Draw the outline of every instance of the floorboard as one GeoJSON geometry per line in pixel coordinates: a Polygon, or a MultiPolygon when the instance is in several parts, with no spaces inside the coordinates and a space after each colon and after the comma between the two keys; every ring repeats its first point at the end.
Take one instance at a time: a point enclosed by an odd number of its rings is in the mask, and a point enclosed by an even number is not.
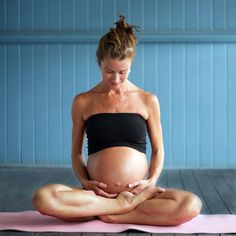
{"type": "MultiPolygon", "coordinates": [[[[161,175],[157,184],[162,187],[167,188],[175,188],[190,191],[198,195],[203,200],[203,205],[202,214],[236,214],[236,170],[232,169],[228,170],[164,170],[161,175]]],[[[0,167],[0,187],[1,191],[0,200],[0,211],[16,211],[33,210],[31,199],[33,193],[36,189],[45,184],[58,183],[79,187],[81,186],[79,182],[76,178],[71,169],[67,168],[14,168],[0,167]]],[[[31,233],[12,231],[0,231],[0,236],[5,235],[47,236],[47,235],[72,236],[111,236],[115,235],[122,236],[148,236],[161,235],[159,234],[151,234],[133,230],[129,230],[122,233],[116,234],[108,233],[104,234],[98,233],[61,233],[57,232],[51,233],[31,233]]],[[[166,236],[183,236],[180,234],[160,234],[166,236]]],[[[209,234],[191,234],[191,236],[208,236],[209,234]]],[[[212,236],[221,236],[218,234],[210,234],[212,236]]],[[[222,235],[226,236],[228,234],[220,234],[222,235]]]]}
{"type": "Polygon", "coordinates": [[[212,184],[219,195],[222,201],[226,207],[230,214],[236,214],[236,195],[232,190],[226,183],[220,174],[219,171],[207,171],[207,174],[212,184]]]}
{"type": "Polygon", "coordinates": [[[197,181],[196,181],[194,172],[197,172],[193,170],[181,170],[180,173],[181,179],[183,183],[184,188],[187,192],[188,191],[195,193],[198,197],[199,196],[202,201],[203,205],[202,210],[202,214],[210,214],[210,211],[208,205],[206,203],[205,198],[204,198],[200,187],[197,181]]]}
{"type": "MultiPolygon", "coordinates": [[[[201,190],[203,198],[206,203],[206,204],[209,209],[210,214],[228,214],[230,213],[219,194],[216,190],[209,178],[206,172],[206,170],[199,170],[194,172],[194,175],[199,186],[201,190]]],[[[214,171],[216,170],[212,170],[210,171],[214,171]]]]}

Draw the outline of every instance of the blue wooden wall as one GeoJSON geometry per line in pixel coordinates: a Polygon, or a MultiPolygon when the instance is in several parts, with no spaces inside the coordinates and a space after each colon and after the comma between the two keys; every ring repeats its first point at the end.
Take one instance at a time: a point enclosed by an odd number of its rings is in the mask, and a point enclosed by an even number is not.
{"type": "MultiPolygon", "coordinates": [[[[96,64],[95,51],[99,37],[110,27],[120,14],[125,15],[128,21],[143,28],[139,35],[140,40],[130,79],[139,86],[157,95],[160,99],[166,156],[165,166],[171,168],[219,168],[236,167],[236,18],[236,0],[230,0],[39,0],[0,0],[0,165],[70,166],[71,124],[70,110],[73,96],[94,86],[100,79],[99,69],[96,64]]],[[[147,154],[150,156],[150,147],[147,154]]]]}

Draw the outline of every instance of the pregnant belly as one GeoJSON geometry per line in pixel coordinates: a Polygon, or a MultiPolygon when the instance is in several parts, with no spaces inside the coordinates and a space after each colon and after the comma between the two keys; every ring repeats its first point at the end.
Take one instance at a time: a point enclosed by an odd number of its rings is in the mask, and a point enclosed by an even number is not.
{"type": "Polygon", "coordinates": [[[111,147],[113,148],[108,148],[93,154],[89,156],[87,166],[89,176],[92,180],[96,180],[107,184],[106,192],[111,193],[118,193],[122,191],[129,190],[128,184],[136,181],[144,179],[147,173],[148,167],[147,160],[145,154],[141,153],[134,149],[126,147],[111,147]]]}

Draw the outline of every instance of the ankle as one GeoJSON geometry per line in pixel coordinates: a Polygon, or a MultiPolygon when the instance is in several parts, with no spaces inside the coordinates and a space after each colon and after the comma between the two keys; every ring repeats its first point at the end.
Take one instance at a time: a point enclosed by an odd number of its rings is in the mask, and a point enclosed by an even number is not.
{"type": "Polygon", "coordinates": [[[120,213],[121,214],[129,212],[135,208],[136,206],[134,199],[135,199],[135,195],[133,193],[126,191],[122,192],[121,192],[116,199],[117,201],[118,207],[120,210],[119,214],[120,213]]]}

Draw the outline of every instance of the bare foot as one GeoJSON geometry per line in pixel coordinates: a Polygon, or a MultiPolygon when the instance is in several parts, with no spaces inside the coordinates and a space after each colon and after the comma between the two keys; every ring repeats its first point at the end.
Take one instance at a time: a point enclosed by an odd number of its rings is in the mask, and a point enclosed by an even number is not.
{"type": "Polygon", "coordinates": [[[122,210],[121,214],[122,213],[126,213],[134,209],[138,205],[144,201],[150,199],[154,196],[159,192],[159,189],[154,186],[149,186],[145,188],[140,192],[141,193],[136,194],[126,191],[120,193],[116,198],[122,210]]]}

